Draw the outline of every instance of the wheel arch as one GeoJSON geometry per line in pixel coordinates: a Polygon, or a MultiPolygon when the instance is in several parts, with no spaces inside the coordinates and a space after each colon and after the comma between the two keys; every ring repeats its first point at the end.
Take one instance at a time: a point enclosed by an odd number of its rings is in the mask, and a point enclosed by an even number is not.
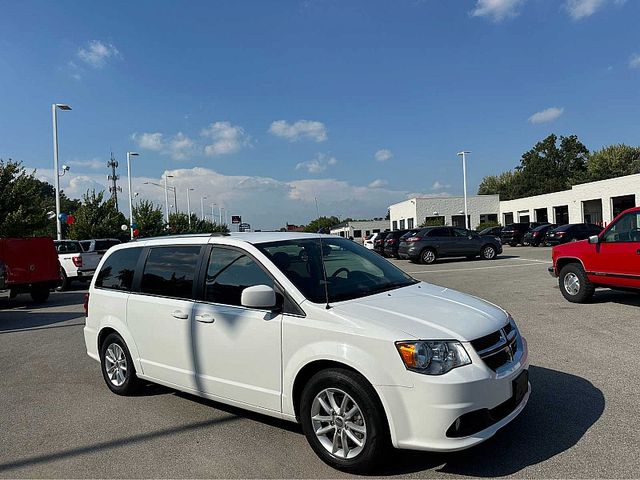
{"type": "Polygon", "coordinates": [[[567,265],[574,263],[580,265],[586,273],[586,270],[583,263],[579,258],[575,257],[562,257],[556,260],[556,270],[558,275],[559,275],[561,270],[567,265]]]}
{"type": "Polygon", "coordinates": [[[98,329],[97,339],[96,339],[98,356],[100,356],[101,348],[102,344],[109,334],[114,333],[121,337],[132,358],[136,372],[143,374],[144,373],[142,367],[136,344],[133,338],[124,326],[118,326],[111,323],[106,323],[98,329]]]}

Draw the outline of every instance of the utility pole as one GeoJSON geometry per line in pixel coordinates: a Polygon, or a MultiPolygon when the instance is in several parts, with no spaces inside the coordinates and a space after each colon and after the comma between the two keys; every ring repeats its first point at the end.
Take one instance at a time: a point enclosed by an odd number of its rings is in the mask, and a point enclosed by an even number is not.
{"type": "Polygon", "coordinates": [[[108,168],[111,168],[111,173],[108,177],[108,180],[112,183],[109,187],[109,192],[111,193],[111,197],[114,199],[115,207],[116,211],[118,211],[118,202],[117,193],[122,192],[122,188],[117,185],[117,181],[119,180],[120,176],[116,173],[116,169],[118,166],[118,161],[114,157],[113,152],[111,152],[111,156],[109,161],[107,163],[108,168]]]}
{"type": "Polygon", "coordinates": [[[464,208],[465,226],[468,231],[470,228],[468,215],[467,196],[467,186],[466,163],[466,155],[472,152],[467,151],[462,151],[456,154],[462,157],[463,173],[463,179],[464,201],[464,208]]]}

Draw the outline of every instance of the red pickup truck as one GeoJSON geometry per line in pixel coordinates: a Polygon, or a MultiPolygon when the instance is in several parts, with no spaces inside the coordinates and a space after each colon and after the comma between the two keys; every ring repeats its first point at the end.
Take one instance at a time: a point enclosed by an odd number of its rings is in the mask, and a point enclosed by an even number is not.
{"type": "Polygon", "coordinates": [[[35,237],[33,238],[0,238],[0,298],[12,298],[21,293],[29,293],[35,302],[43,302],[48,299],[50,290],[60,285],[60,266],[57,253],[51,238],[45,237],[35,237]]]}
{"type": "Polygon", "coordinates": [[[564,297],[570,302],[581,303],[588,301],[593,295],[596,287],[607,287],[613,289],[628,290],[640,293],[640,206],[625,211],[618,215],[610,225],[598,235],[593,235],[586,240],[554,246],[552,252],[553,266],[548,269],[553,276],[558,277],[560,290],[564,297]]]}

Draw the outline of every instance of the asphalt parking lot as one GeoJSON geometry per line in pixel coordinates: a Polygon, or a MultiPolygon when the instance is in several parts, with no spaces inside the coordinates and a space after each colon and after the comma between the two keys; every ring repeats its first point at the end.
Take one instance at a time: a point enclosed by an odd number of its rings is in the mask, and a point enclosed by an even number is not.
{"type": "MultiPolygon", "coordinates": [[[[113,396],[104,384],[98,364],[85,355],[83,335],[82,290],[54,294],[44,308],[32,305],[25,296],[0,305],[0,477],[146,478],[211,477],[342,477],[347,476],[326,466],[315,456],[296,425],[256,415],[156,386],[149,386],[141,396],[127,397],[113,396]]],[[[394,452],[378,475],[416,477],[478,477],[565,478],[640,477],[640,379],[636,349],[640,342],[640,295],[601,290],[590,305],[576,305],[566,302],[558,290],[556,281],[547,274],[550,252],[548,248],[506,247],[503,255],[494,261],[442,260],[431,266],[395,262],[418,279],[474,294],[501,305],[513,315],[529,343],[533,392],[525,412],[488,442],[467,451],[445,454],[394,452]]]]}

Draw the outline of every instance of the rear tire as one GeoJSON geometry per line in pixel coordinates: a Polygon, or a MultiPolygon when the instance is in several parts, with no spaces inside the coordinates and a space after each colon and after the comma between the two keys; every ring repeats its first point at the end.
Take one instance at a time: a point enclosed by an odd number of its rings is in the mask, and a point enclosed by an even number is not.
{"type": "Polygon", "coordinates": [[[422,251],[420,255],[420,259],[421,263],[426,264],[433,264],[437,260],[437,256],[436,251],[430,248],[426,248],[426,249],[422,251]]]}
{"type": "Polygon", "coordinates": [[[123,339],[117,333],[111,333],[105,338],[100,347],[100,360],[103,377],[109,389],[114,393],[121,395],[130,395],[134,394],[139,390],[141,383],[137,377],[130,353],[123,339]]]}
{"type": "Polygon", "coordinates": [[[42,303],[46,302],[50,295],[49,287],[39,285],[41,286],[33,286],[30,292],[31,299],[36,303],[42,303]]]}
{"type": "Polygon", "coordinates": [[[590,282],[582,266],[576,263],[570,263],[562,268],[559,275],[559,287],[562,294],[567,301],[574,303],[586,303],[593,295],[595,291],[594,285],[590,282]]]}
{"type": "Polygon", "coordinates": [[[359,374],[350,370],[339,368],[331,368],[317,373],[308,382],[302,391],[299,412],[302,429],[312,449],[324,462],[336,469],[352,473],[366,473],[376,467],[384,457],[389,445],[388,425],[384,411],[376,392],[366,379],[359,374]],[[330,398],[335,399],[332,405],[330,398]]]}
{"type": "Polygon", "coordinates": [[[65,291],[69,289],[71,282],[67,276],[65,271],[62,267],[60,270],[61,283],[57,290],[61,291],[65,291]]]}

